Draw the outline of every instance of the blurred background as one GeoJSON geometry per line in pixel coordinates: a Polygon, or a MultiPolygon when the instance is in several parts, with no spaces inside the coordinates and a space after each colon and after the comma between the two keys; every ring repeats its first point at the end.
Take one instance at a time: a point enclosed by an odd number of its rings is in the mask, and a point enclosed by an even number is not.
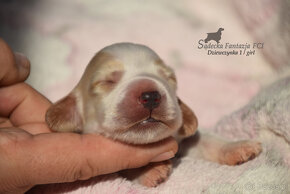
{"type": "Polygon", "coordinates": [[[247,103],[258,91],[262,86],[272,81],[282,72],[287,71],[289,58],[290,0],[219,0],[182,0],[178,1],[168,0],[125,0],[121,1],[105,0],[52,0],[48,1],[42,0],[0,0],[0,36],[16,51],[22,52],[29,57],[32,65],[31,74],[27,82],[51,100],[56,101],[69,93],[79,80],[88,62],[97,51],[106,46],[118,42],[132,42],[144,44],[155,50],[164,61],[176,71],[178,83],[178,94],[195,112],[199,120],[200,128],[212,128],[221,117],[230,113],[247,103]],[[205,39],[208,32],[216,32],[219,27],[223,28],[221,43],[245,43],[264,42],[264,49],[256,49],[254,56],[209,56],[205,50],[197,48],[199,39],[205,39]]]}

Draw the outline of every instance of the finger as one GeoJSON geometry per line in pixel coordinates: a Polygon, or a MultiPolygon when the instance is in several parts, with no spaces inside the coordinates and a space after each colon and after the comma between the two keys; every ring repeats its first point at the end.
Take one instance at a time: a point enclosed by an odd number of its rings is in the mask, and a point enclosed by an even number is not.
{"type": "Polygon", "coordinates": [[[46,98],[31,87],[25,83],[20,83],[4,88],[0,88],[0,116],[5,117],[9,117],[11,122],[15,126],[19,126],[31,123],[38,123],[36,122],[43,123],[45,120],[45,115],[48,108],[51,104],[46,98]]]}
{"type": "MultiPolygon", "coordinates": [[[[42,133],[50,133],[52,132],[50,128],[48,126],[45,121],[41,122],[38,122],[30,123],[22,125],[21,125],[18,127],[33,135],[39,134],[42,133]]],[[[0,126],[1,128],[1,124],[0,126]]]]}
{"type": "Polygon", "coordinates": [[[30,64],[28,59],[23,55],[19,53],[14,54],[10,47],[7,44],[7,43],[0,38],[0,70],[1,68],[0,75],[0,86],[5,86],[24,81],[28,76],[30,71],[30,64]]]}
{"type": "Polygon", "coordinates": [[[62,182],[71,182],[77,180],[84,180],[95,176],[119,171],[124,169],[140,167],[146,165],[157,157],[165,153],[172,153],[166,157],[163,157],[163,161],[172,157],[177,151],[177,142],[171,138],[165,140],[157,143],[141,146],[137,146],[125,144],[105,138],[101,136],[92,134],[82,135],[70,133],[51,133],[49,134],[41,134],[37,135],[25,142],[17,144],[22,147],[15,152],[9,152],[15,154],[14,160],[15,164],[13,165],[17,172],[25,176],[25,180],[31,185],[38,184],[42,184],[62,182]]]}

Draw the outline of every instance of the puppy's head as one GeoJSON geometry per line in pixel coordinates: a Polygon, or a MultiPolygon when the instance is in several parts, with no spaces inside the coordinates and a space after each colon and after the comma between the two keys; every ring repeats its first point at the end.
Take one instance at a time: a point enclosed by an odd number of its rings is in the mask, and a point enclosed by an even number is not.
{"type": "Polygon", "coordinates": [[[146,46],[129,43],[119,43],[104,48],[95,55],[87,67],[83,76],[78,84],[69,95],[56,103],[47,111],[46,120],[50,128],[56,131],[69,132],[98,133],[116,139],[130,143],[141,144],[155,142],[175,134],[182,136],[187,136],[192,134],[196,131],[197,125],[197,120],[194,114],[176,95],[176,79],[173,71],[163,63],[156,53],[146,46]]]}

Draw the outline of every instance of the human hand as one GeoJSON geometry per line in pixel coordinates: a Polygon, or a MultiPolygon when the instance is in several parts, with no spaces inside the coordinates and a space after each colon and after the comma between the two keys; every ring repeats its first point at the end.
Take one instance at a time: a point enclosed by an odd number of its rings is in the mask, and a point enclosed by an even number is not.
{"type": "Polygon", "coordinates": [[[99,135],[91,134],[57,133],[52,133],[45,123],[45,115],[46,111],[51,104],[47,99],[27,84],[22,82],[29,76],[30,63],[24,56],[18,54],[14,54],[6,43],[0,39],[0,144],[0,193],[22,193],[28,190],[35,185],[52,183],[71,182],[78,180],[84,180],[99,175],[116,172],[124,169],[141,167],[151,162],[166,160],[174,156],[177,150],[177,143],[172,137],[157,143],[139,146],[126,144],[108,139],[99,135]]]}

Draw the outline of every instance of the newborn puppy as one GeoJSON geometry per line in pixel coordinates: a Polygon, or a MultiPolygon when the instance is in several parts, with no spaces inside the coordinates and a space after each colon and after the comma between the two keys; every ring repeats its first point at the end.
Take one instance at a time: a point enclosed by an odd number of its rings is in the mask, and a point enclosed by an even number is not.
{"type": "MultiPolygon", "coordinates": [[[[197,119],[192,110],[181,101],[176,95],[177,82],[173,70],[164,64],[157,54],[149,48],[143,45],[128,43],[118,43],[104,48],[95,55],[87,67],[81,80],[68,96],[57,102],[47,111],[46,120],[50,128],[59,132],[97,133],[116,140],[134,144],[146,144],[162,140],[170,136],[173,136],[179,139],[194,135],[197,129],[197,119]]],[[[197,147],[200,151],[200,157],[216,162],[231,165],[239,164],[245,162],[254,157],[261,151],[261,147],[259,143],[253,141],[229,142],[205,134],[203,134],[197,143],[197,147]]],[[[156,186],[165,180],[169,176],[172,167],[170,161],[165,161],[151,164],[137,170],[129,170],[123,173],[132,179],[138,180],[141,184],[151,187],[156,186]]]]}

